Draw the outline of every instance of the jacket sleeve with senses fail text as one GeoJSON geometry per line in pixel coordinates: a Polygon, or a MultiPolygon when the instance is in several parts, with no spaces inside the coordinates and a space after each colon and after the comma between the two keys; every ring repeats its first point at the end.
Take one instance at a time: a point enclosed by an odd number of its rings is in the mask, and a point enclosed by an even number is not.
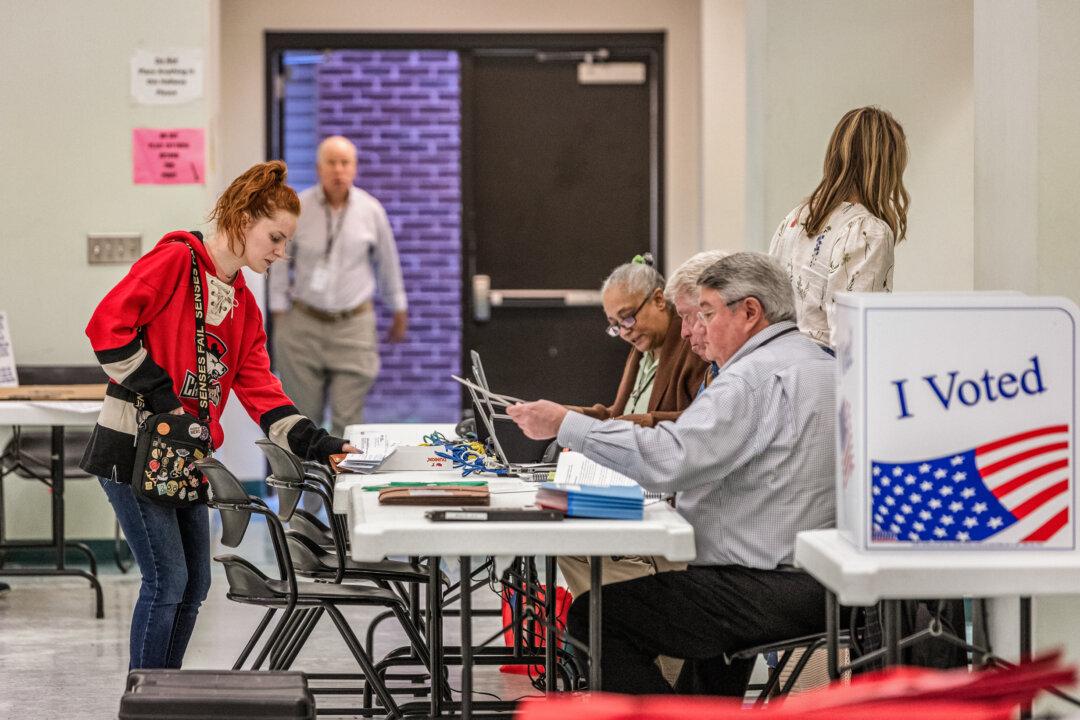
{"type": "Polygon", "coordinates": [[[190,254],[185,243],[169,243],[154,250],[135,263],[129,272],[103,299],[93,313],[86,330],[96,357],[108,376],[116,383],[143,396],[148,410],[155,413],[168,412],[182,406],[174,391],[172,380],[166,371],[153,360],[142,343],[140,329],[152,321],[169,302],[190,267],[190,254]]]}

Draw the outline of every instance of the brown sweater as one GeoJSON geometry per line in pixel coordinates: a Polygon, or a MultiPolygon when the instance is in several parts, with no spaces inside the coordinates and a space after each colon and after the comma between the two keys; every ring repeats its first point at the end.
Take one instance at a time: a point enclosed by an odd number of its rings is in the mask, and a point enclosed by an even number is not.
{"type": "Polygon", "coordinates": [[[649,428],[666,419],[674,422],[693,400],[705,376],[708,364],[691,351],[689,343],[681,339],[681,319],[670,312],[669,326],[662,345],[656,349],[658,364],[648,404],[648,412],[644,414],[622,415],[636,380],[641,353],[633,348],[627,360],[614,403],[609,406],[598,404],[589,407],[573,408],[591,417],[601,419],[622,418],[649,428]]]}

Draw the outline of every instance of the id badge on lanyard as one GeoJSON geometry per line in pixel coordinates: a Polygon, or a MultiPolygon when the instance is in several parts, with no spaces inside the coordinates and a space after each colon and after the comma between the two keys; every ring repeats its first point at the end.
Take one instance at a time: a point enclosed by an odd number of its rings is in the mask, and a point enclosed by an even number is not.
{"type": "Polygon", "coordinates": [[[321,294],[325,292],[329,285],[329,266],[325,257],[319,260],[315,266],[310,276],[309,283],[310,290],[316,293],[321,294]]]}

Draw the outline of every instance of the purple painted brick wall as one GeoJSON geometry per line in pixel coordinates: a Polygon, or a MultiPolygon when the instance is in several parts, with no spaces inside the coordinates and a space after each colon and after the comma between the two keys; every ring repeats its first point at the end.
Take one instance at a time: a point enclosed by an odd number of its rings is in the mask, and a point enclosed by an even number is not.
{"type": "Polygon", "coordinates": [[[407,341],[395,346],[384,341],[391,317],[379,298],[377,304],[382,370],[366,401],[366,422],[456,422],[460,413],[460,392],[449,374],[460,374],[461,310],[460,112],[459,65],[457,53],[438,51],[338,51],[329,54],[315,69],[317,111],[315,121],[317,139],[338,133],[348,137],[359,147],[358,185],[378,199],[386,209],[397,241],[409,304],[409,331],[407,341]]]}

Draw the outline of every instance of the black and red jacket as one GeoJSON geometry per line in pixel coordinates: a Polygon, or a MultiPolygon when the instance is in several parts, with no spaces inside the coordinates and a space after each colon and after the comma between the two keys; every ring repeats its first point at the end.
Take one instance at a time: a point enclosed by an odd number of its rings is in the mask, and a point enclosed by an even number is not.
{"type": "MultiPolygon", "coordinates": [[[[181,231],[166,234],[154,248],[134,264],[127,275],[105,296],[92,315],[86,331],[99,362],[110,378],[101,412],[80,466],[89,473],[125,482],[130,479],[135,453],[134,441],[139,417],[135,402],[142,395],[145,410],[155,414],[181,408],[198,417],[194,304],[189,246],[194,250],[201,273],[204,296],[208,291],[208,278],[217,272],[200,234],[181,231]]],[[[242,272],[233,281],[234,306],[217,325],[206,324],[208,358],[211,443],[217,449],[224,439],[219,419],[233,390],[246,410],[273,442],[307,459],[324,459],[326,454],[340,450],[341,439],[335,439],[298,412],[271,371],[262,316],[242,272]]]]}

